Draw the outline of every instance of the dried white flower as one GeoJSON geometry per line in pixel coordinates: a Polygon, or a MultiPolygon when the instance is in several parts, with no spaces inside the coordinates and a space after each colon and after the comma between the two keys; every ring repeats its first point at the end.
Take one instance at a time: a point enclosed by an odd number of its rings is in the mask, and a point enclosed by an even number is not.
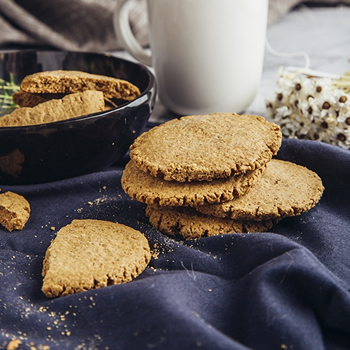
{"type": "Polygon", "coordinates": [[[267,118],[279,125],[280,125],[283,136],[289,138],[296,138],[318,140],[339,146],[346,149],[350,149],[350,93],[349,86],[345,86],[344,79],[337,81],[327,78],[320,78],[312,77],[296,71],[292,72],[282,68],[278,69],[277,84],[277,88],[274,98],[266,100],[267,118]]]}

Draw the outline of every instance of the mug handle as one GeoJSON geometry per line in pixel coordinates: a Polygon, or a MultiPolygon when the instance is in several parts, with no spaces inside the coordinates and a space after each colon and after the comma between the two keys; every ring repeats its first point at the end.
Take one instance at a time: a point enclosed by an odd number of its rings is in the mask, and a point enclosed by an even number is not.
{"type": "Polygon", "coordinates": [[[133,57],[145,65],[152,66],[152,55],[144,50],[137,40],[132,32],[130,25],[129,18],[129,14],[131,9],[132,1],[126,0],[118,0],[113,16],[113,23],[115,31],[117,35],[118,39],[120,39],[121,43],[125,50],[129,52],[133,57]]]}

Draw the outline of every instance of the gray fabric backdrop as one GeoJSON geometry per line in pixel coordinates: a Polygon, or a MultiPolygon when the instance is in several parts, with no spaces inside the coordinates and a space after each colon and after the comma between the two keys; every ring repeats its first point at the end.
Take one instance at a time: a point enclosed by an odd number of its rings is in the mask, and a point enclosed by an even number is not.
{"type": "MultiPolygon", "coordinates": [[[[87,51],[111,51],[121,48],[113,29],[112,14],[117,0],[52,0],[48,1],[42,0],[0,0],[0,48],[25,46],[42,47],[52,47],[64,50],[87,51]]],[[[146,0],[134,0],[134,6],[131,21],[134,32],[141,45],[146,45],[148,41],[147,31],[146,0]]],[[[294,7],[302,3],[302,0],[269,0],[269,25],[278,20],[294,7]]],[[[335,5],[340,3],[350,5],[350,0],[339,1],[335,0],[314,0],[304,3],[308,5],[320,4],[335,5]]]]}

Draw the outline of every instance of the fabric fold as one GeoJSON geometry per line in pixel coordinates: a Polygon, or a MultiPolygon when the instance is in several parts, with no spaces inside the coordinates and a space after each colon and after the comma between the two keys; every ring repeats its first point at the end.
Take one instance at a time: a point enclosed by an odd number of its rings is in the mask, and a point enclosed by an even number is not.
{"type": "Polygon", "coordinates": [[[56,182],[23,186],[1,186],[1,192],[9,190],[23,195],[31,204],[32,214],[24,230],[9,232],[0,227],[0,346],[5,348],[14,339],[20,341],[23,349],[48,346],[52,349],[72,348],[171,349],[265,349],[338,350],[350,347],[350,271],[349,267],[350,227],[349,204],[350,153],[337,147],[313,141],[284,140],[277,157],[307,166],[320,175],[326,189],[319,203],[308,212],[296,217],[283,219],[269,233],[231,234],[186,241],[166,236],[151,227],[145,214],[145,205],[131,199],[123,192],[120,182],[125,160],[105,171],[56,182]],[[41,270],[45,252],[58,229],[74,220],[83,218],[102,219],[129,225],[145,234],[152,250],[152,259],[145,271],[131,282],[92,290],[49,300],[41,291],[42,281],[41,270]]]}

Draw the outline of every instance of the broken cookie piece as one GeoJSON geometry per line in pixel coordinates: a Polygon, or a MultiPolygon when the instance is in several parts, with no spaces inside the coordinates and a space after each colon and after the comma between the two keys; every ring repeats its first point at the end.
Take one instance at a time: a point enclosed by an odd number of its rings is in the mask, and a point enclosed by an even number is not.
{"type": "Polygon", "coordinates": [[[36,125],[64,120],[80,116],[99,112],[104,110],[105,106],[103,93],[99,91],[92,91],[89,90],[68,95],[61,99],[54,99],[41,103],[34,107],[30,108],[25,107],[16,109],[11,113],[0,118],[0,127],[36,125]]]}
{"type": "Polygon", "coordinates": [[[34,107],[39,104],[54,99],[61,99],[66,95],[64,94],[44,94],[46,93],[40,94],[30,93],[23,91],[19,91],[15,92],[12,96],[13,101],[20,107],[34,107]]]}
{"type": "Polygon", "coordinates": [[[48,297],[63,296],[102,287],[129,282],[143,272],[151,258],[150,248],[147,238],[140,232],[128,226],[117,223],[101,220],[83,219],[81,220],[73,220],[72,223],[60,229],[56,237],[46,251],[42,273],[44,277],[42,291],[48,297]]]}
{"type": "Polygon", "coordinates": [[[0,194],[0,223],[9,231],[18,230],[22,230],[27,222],[30,216],[30,211],[31,211],[29,202],[22,196],[13,192],[8,191],[0,194]]]}

